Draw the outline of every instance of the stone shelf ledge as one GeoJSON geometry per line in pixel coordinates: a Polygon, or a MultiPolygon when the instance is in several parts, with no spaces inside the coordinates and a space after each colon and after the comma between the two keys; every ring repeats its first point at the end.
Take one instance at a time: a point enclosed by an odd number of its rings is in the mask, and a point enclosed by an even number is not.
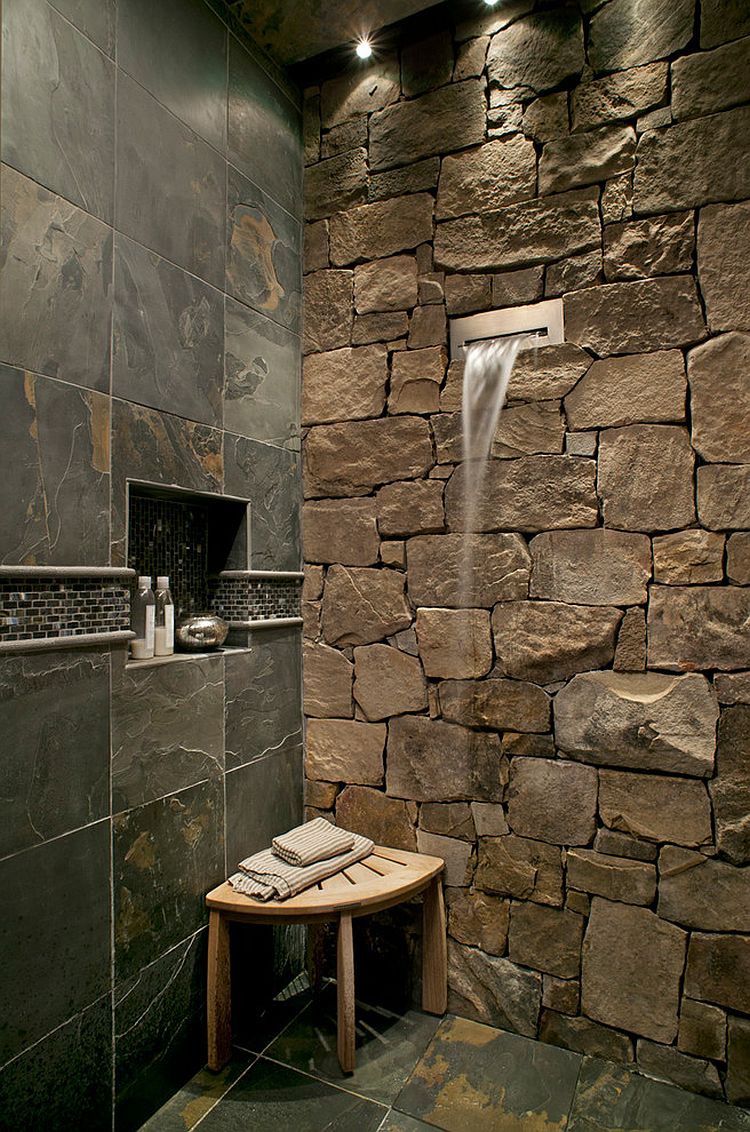
{"type": "Polygon", "coordinates": [[[218,573],[215,577],[226,579],[271,579],[304,580],[304,571],[255,570],[226,570],[218,573]]]}
{"type": "Polygon", "coordinates": [[[229,622],[230,630],[257,630],[288,627],[293,626],[300,626],[304,623],[302,617],[292,617],[288,618],[273,618],[242,621],[233,621],[229,622]]]}
{"type": "Polygon", "coordinates": [[[46,651],[56,651],[80,647],[118,644],[125,643],[136,636],[131,630],[120,630],[116,631],[28,639],[15,641],[0,641],[0,655],[46,651]]]}
{"type": "Polygon", "coordinates": [[[128,568],[76,566],[45,566],[1,565],[0,570],[0,579],[20,577],[32,579],[43,578],[123,578],[130,579],[136,577],[136,570],[128,568]]]}
{"type": "Polygon", "coordinates": [[[214,649],[194,652],[180,651],[168,656],[161,656],[139,660],[129,659],[126,665],[126,670],[137,670],[154,667],[159,667],[177,662],[202,660],[217,656],[232,655],[251,652],[251,648],[247,646],[224,646],[214,649]]]}

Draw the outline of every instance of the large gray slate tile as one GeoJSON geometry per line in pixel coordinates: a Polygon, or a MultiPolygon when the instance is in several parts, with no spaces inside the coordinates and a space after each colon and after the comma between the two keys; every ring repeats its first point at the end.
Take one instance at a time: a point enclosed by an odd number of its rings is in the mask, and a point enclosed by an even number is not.
{"type": "Polygon", "coordinates": [[[593,1058],[584,1057],[568,1125],[568,1132],[675,1132],[745,1132],[750,1128],[750,1112],[640,1076],[624,1067],[593,1058]]]}
{"type": "Polygon", "coordinates": [[[297,747],[272,754],[227,773],[226,784],[227,869],[230,874],[235,871],[239,861],[251,854],[269,846],[273,837],[300,823],[302,819],[302,742],[297,747]]]}
{"type": "Polygon", "coordinates": [[[112,1132],[112,1021],[111,998],[107,995],[51,1033],[0,1071],[0,1112],[3,1127],[16,1132],[47,1129],[85,1129],[89,1132],[112,1132]]]}
{"type": "Polygon", "coordinates": [[[113,212],[115,65],[43,0],[5,0],[3,7],[2,136],[1,159],[40,183],[110,224],[113,212]]]}
{"type": "Polygon", "coordinates": [[[386,1113],[386,1108],[260,1058],[209,1114],[200,1126],[205,1132],[244,1132],[248,1129],[261,1129],[265,1132],[319,1132],[323,1129],[329,1132],[376,1132],[386,1113]]]}
{"type": "Polygon", "coordinates": [[[356,1019],[356,1068],[352,1074],[343,1074],[336,1054],[337,1018],[335,987],[330,986],[264,1051],[268,1057],[322,1078],[368,1098],[387,1105],[393,1103],[434,1034],[439,1022],[436,1017],[411,1010],[401,1016],[357,1002],[356,1019]]]}
{"type": "Polygon", "coordinates": [[[116,396],[217,427],[222,425],[223,349],[223,295],[213,287],[126,238],[117,236],[116,240],[113,378],[113,391],[116,396]]]}
{"type": "Polygon", "coordinates": [[[116,0],[50,0],[51,5],[55,8],[107,54],[114,55],[116,24],[116,0]]]}
{"type": "Polygon", "coordinates": [[[0,1021],[0,1065],[4,1063],[87,1007],[108,990],[111,970],[109,892],[110,858],[109,821],[102,821],[68,835],[17,854],[0,862],[0,884],[6,913],[0,919],[0,1000],[4,1004],[0,1021]]]}
{"type": "Polygon", "coordinates": [[[112,289],[112,233],[104,224],[6,165],[0,169],[0,311],[0,361],[90,388],[108,392],[109,384],[112,289]]]}
{"type": "Polygon", "coordinates": [[[283,326],[299,333],[301,314],[301,236],[300,223],[243,174],[230,165],[228,177],[228,243],[226,273],[226,290],[230,295],[283,326]]]}
{"type": "Polygon", "coordinates": [[[220,1072],[214,1072],[206,1068],[202,1069],[181,1088],[148,1120],[143,1124],[141,1132],[190,1132],[245,1071],[254,1058],[251,1054],[236,1049],[230,1062],[220,1072]]]}
{"type": "Polygon", "coordinates": [[[118,77],[117,131],[116,227],[130,237],[215,286],[223,286],[224,266],[225,164],[221,156],[130,78],[120,73],[118,77]]]}
{"type": "Polygon", "coordinates": [[[251,521],[250,546],[252,568],[270,570],[298,570],[300,566],[300,518],[301,490],[299,453],[274,447],[225,432],[225,489],[228,494],[251,499],[250,517],[251,521]]]}
{"type": "Polygon", "coordinates": [[[273,752],[290,751],[299,747],[302,735],[301,704],[301,651],[299,630],[293,628],[258,631],[254,636],[251,651],[227,655],[225,659],[226,681],[226,766],[231,770],[273,752]]]}
{"type": "Polygon", "coordinates": [[[169,414],[114,399],[112,430],[112,562],[122,566],[125,562],[126,487],[128,479],[175,486],[190,491],[219,492],[223,479],[222,434],[219,430],[169,414]]]}
{"type": "Polygon", "coordinates": [[[468,1127],[485,1132],[506,1126],[522,1128],[524,1118],[533,1113],[536,1127],[545,1132],[566,1130],[582,1056],[461,1018],[449,1017],[442,1022],[434,1038],[395,1103],[396,1108],[449,1132],[464,1132],[468,1127]]]}
{"type": "Polygon", "coordinates": [[[2,789],[0,793],[0,857],[78,828],[106,816],[109,810],[109,653],[73,651],[6,657],[0,659],[0,731],[3,753],[2,789]]]}
{"type": "Polygon", "coordinates": [[[300,110],[261,66],[234,37],[230,37],[229,52],[228,150],[229,160],[270,196],[295,216],[300,216],[302,189],[302,126],[300,110]]]}
{"type": "Polygon", "coordinates": [[[0,390],[4,410],[0,416],[0,438],[5,480],[4,505],[0,512],[0,563],[11,564],[106,565],[109,555],[109,442],[110,400],[107,396],[0,365],[0,390]]]}
{"type": "Polygon", "coordinates": [[[226,139],[226,93],[227,87],[226,28],[201,0],[128,0],[118,5],[118,65],[134,78],[179,118],[211,145],[223,152],[226,139]]]}
{"type": "Polygon", "coordinates": [[[114,916],[115,920],[115,977],[118,984],[132,977],[205,924],[207,918],[204,903],[205,894],[224,878],[223,799],[221,783],[211,780],[113,817],[114,916]]]}
{"type": "Polygon", "coordinates": [[[224,703],[223,658],[217,655],[178,664],[126,669],[122,656],[114,663],[112,703],[112,803],[114,812],[133,808],[204,780],[221,776],[224,764],[224,703]]]}
{"type": "Polygon", "coordinates": [[[301,350],[299,337],[270,319],[227,297],[225,315],[225,360],[224,421],[226,429],[237,434],[274,445],[295,448],[299,447],[299,413],[301,350]]]}
{"type": "Polygon", "coordinates": [[[124,1132],[137,1128],[172,1096],[176,1084],[204,1064],[206,1053],[205,983],[207,931],[200,931],[175,947],[115,989],[115,1049],[116,1127],[124,1132]]]}

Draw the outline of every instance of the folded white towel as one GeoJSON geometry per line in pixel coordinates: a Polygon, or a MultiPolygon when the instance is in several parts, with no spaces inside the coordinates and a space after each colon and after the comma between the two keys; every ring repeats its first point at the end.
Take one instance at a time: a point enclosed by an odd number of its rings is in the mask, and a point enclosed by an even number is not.
{"type": "Polygon", "coordinates": [[[237,891],[262,901],[286,899],[355,863],[370,854],[374,846],[373,840],[352,833],[354,843],[351,850],[303,867],[288,864],[275,854],[272,849],[266,849],[240,862],[240,871],[229,877],[229,883],[237,891]]]}
{"type": "Polygon", "coordinates": [[[354,844],[354,835],[346,830],[340,829],[324,818],[318,817],[272,839],[272,848],[275,854],[291,865],[303,867],[351,850],[354,844]]]}

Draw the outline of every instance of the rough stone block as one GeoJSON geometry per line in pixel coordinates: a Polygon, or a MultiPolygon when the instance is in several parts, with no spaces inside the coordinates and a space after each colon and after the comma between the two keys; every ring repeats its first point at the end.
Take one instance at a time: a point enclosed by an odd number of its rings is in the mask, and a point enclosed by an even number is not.
{"type": "Polygon", "coordinates": [[[320,270],[304,277],[304,349],[306,353],[333,350],[348,345],[350,340],[352,319],[353,272],[340,270],[320,270]]]}
{"type": "Polygon", "coordinates": [[[418,292],[416,260],[414,256],[399,255],[356,266],[354,273],[354,293],[355,307],[358,313],[405,310],[414,307],[417,302],[418,292]]]}
{"type": "Polygon", "coordinates": [[[414,248],[432,238],[433,199],[428,193],[418,193],[394,199],[365,204],[334,215],[330,222],[330,252],[332,261],[339,266],[361,259],[374,259],[414,248]]]}
{"type": "Polygon", "coordinates": [[[565,437],[565,453],[572,456],[595,456],[597,451],[598,443],[598,432],[594,431],[583,431],[581,432],[566,432],[565,437]]]}
{"type": "Polygon", "coordinates": [[[359,568],[334,565],[329,569],[326,580],[322,606],[322,624],[325,640],[332,645],[363,645],[378,641],[409,626],[413,618],[404,594],[405,579],[403,574],[395,570],[359,568]]]}
{"type": "Polygon", "coordinates": [[[414,43],[406,43],[401,51],[401,78],[402,94],[412,97],[449,82],[452,76],[454,62],[452,37],[448,29],[439,29],[433,34],[414,43]]]}
{"type": "Polygon", "coordinates": [[[701,290],[705,300],[708,325],[712,331],[731,330],[750,330],[750,201],[734,205],[713,205],[701,210],[698,227],[698,267],[701,290]]]}
{"type": "Polygon", "coordinates": [[[483,534],[470,536],[468,557],[472,567],[470,587],[465,585],[462,576],[466,561],[466,546],[464,536],[459,534],[415,536],[407,541],[407,553],[409,597],[416,606],[460,607],[467,604],[467,587],[474,606],[489,608],[499,602],[527,596],[530,567],[530,557],[524,541],[518,534],[483,534]]]}
{"type": "Polygon", "coordinates": [[[505,408],[501,414],[492,444],[491,455],[497,458],[514,458],[522,455],[545,454],[559,454],[563,452],[565,431],[565,422],[562,415],[560,402],[549,401],[517,405],[505,408]]]}
{"type": "Polygon", "coordinates": [[[637,905],[651,905],[656,892],[656,870],[654,865],[639,861],[624,859],[585,849],[570,849],[567,854],[567,866],[566,881],[568,886],[615,901],[637,905]]]}
{"type": "Polygon", "coordinates": [[[667,129],[650,130],[641,135],[637,148],[633,203],[636,213],[647,214],[697,207],[716,202],[742,200],[750,196],[750,107],[743,107],[677,124],[667,129]]]}
{"type": "Polygon", "coordinates": [[[750,529],[750,465],[705,465],[698,468],[697,475],[697,504],[699,520],[703,526],[716,530],[750,529]]]}
{"type": "Polygon", "coordinates": [[[595,183],[633,169],[636,144],[635,130],[629,126],[604,126],[581,134],[575,134],[549,142],[544,147],[539,166],[539,193],[545,195],[595,183]]]}
{"type": "Polygon", "coordinates": [[[536,190],[536,155],[533,143],[516,134],[506,139],[495,139],[477,149],[444,158],[441,167],[435,216],[440,219],[496,210],[500,207],[532,198],[536,190]]]}
{"type": "Polygon", "coordinates": [[[667,425],[635,425],[603,431],[600,436],[598,475],[598,488],[605,524],[626,530],[647,531],[671,530],[689,525],[695,521],[693,474],[695,458],[686,429],[667,425]]]}
{"type": "Polygon", "coordinates": [[[750,865],[750,708],[743,703],[722,710],[719,724],[717,758],[717,775],[710,785],[716,826],[716,837],[718,850],[736,865],[750,865]]]}
{"type": "Polygon", "coordinates": [[[375,644],[354,649],[355,673],[354,697],[368,720],[379,720],[409,712],[421,711],[427,707],[427,690],[422,667],[418,659],[388,645],[375,644]]]}
{"type": "Polygon", "coordinates": [[[487,56],[487,73],[491,83],[505,89],[522,88],[524,94],[544,92],[581,73],[584,63],[583,31],[579,14],[573,8],[525,16],[493,36],[487,56]]]}
{"type": "Polygon", "coordinates": [[[601,250],[597,248],[582,255],[570,257],[547,267],[545,279],[545,297],[556,296],[601,282],[602,264],[602,257],[601,250]]]}
{"type": "Polygon", "coordinates": [[[695,529],[653,538],[654,580],[659,583],[677,585],[698,584],[723,580],[724,536],[712,532],[695,529]]]}
{"type": "Polygon", "coordinates": [[[661,852],[659,860],[659,899],[658,912],[661,917],[686,927],[707,931],[746,931],[750,923],[750,871],[716,859],[709,859],[700,853],[667,845],[661,852]]]}
{"type": "Polygon", "coordinates": [[[415,309],[410,320],[408,348],[413,351],[426,347],[446,345],[447,337],[447,325],[445,307],[441,304],[430,304],[426,306],[420,306],[415,309]]]}
{"type": "Polygon", "coordinates": [[[595,850],[603,854],[639,861],[655,861],[658,854],[658,849],[656,845],[638,839],[626,834],[604,828],[600,828],[597,832],[594,844],[595,850]]]}
{"type": "Polygon", "coordinates": [[[454,940],[467,946],[476,947],[491,955],[502,955],[506,950],[510,904],[506,900],[484,893],[458,888],[447,888],[446,893],[448,924],[448,933],[454,940]]]}
{"type": "Polygon", "coordinates": [[[706,461],[717,463],[750,463],[750,431],[746,425],[750,416],[750,334],[728,333],[711,340],[691,351],[688,356],[688,374],[692,413],[692,445],[706,461]]]}
{"type": "Polygon", "coordinates": [[[323,500],[306,502],[303,508],[304,551],[306,560],[312,562],[367,566],[378,562],[380,541],[377,531],[375,502],[371,499],[353,499],[349,500],[323,500]]]}
{"type": "Polygon", "coordinates": [[[736,705],[741,704],[750,704],[750,671],[731,674],[715,673],[714,682],[720,704],[736,705]]]}
{"type": "Polygon", "coordinates": [[[394,566],[402,569],[406,569],[406,549],[404,540],[396,540],[388,541],[384,540],[381,544],[380,549],[380,561],[389,566],[394,566]]]}
{"type": "Polygon", "coordinates": [[[676,59],[671,67],[672,111],[674,119],[696,118],[750,101],[750,36],[711,51],[695,53],[676,59]]]}
{"type": "Polygon", "coordinates": [[[470,883],[472,870],[471,866],[472,846],[468,842],[454,838],[446,837],[426,831],[420,828],[417,832],[417,844],[418,852],[428,855],[442,858],[445,863],[444,884],[454,887],[466,886],[470,883]]]}
{"type": "Polygon", "coordinates": [[[440,387],[445,374],[447,362],[447,355],[443,345],[435,345],[426,348],[406,350],[393,355],[391,385],[388,405],[390,414],[399,414],[412,412],[423,413],[438,411],[440,396],[440,387]]]}
{"type": "Polygon", "coordinates": [[[311,719],[307,722],[305,766],[307,778],[331,782],[342,781],[347,783],[380,784],[383,780],[383,755],[386,737],[386,728],[384,724],[363,723],[355,720],[311,719]]]}
{"type": "MultiPolygon", "coordinates": [[[[511,460],[491,460],[486,470],[482,493],[478,500],[473,518],[474,529],[479,531],[516,530],[531,532],[562,528],[595,526],[599,517],[593,480],[596,466],[595,461],[561,455],[533,455],[511,460]]],[[[446,515],[450,529],[461,529],[466,521],[465,498],[465,479],[473,471],[464,464],[457,468],[446,488],[446,515]]]]}
{"type": "MultiPolygon", "coordinates": [[[[542,282],[543,270],[541,266],[529,268],[523,268],[498,274],[492,275],[492,307],[500,308],[533,302],[542,296],[542,282]]],[[[552,356],[552,351],[559,350],[559,347],[545,347],[543,356],[549,360],[552,356]]]]}
{"type": "Polygon", "coordinates": [[[629,1063],[633,1061],[633,1051],[632,1040],[625,1034],[601,1025],[583,1017],[568,1017],[551,1009],[543,1010],[539,1040],[586,1055],[611,1061],[629,1063]]]}
{"type": "Polygon", "coordinates": [[[603,189],[601,199],[601,210],[602,218],[605,224],[618,222],[632,217],[633,174],[628,173],[616,177],[606,182],[603,189]]]}
{"type": "Polygon", "coordinates": [[[645,670],[647,656],[645,611],[641,608],[630,607],[625,613],[619,629],[613,667],[616,672],[640,672],[645,670]]]}
{"type": "Polygon", "coordinates": [[[715,693],[710,683],[701,675],[669,676],[659,673],[633,673],[603,671],[578,674],[556,696],[554,706],[556,742],[568,754],[599,765],[629,766],[639,770],[658,770],[708,777],[713,773],[716,727],[718,708],[715,693]]]}
{"type": "Polygon", "coordinates": [[[677,1034],[680,986],[685,960],[687,933],[663,921],[646,909],[619,903],[611,903],[598,897],[593,900],[591,914],[583,946],[582,979],[582,1008],[584,1013],[594,1020],[663,1042],[672,1042],[677,1034]]]}
{"type": "Polygon", "coordinates": [[[683,1052],[723,1061],[726,1055],[726,1039],[727,1021],[725,1011],[709,1004],[683,997],[681,1004],[678,1043],[678,1048],[683,1052]]]}
{"type": "Polygon", "coordinates": [[[535,684],[518,681],[492,678],[480,681],[443,681],[439,686],[439,699],[442,716],[446,719],[468,726],[488,728],[499,731],[530,732],[547,732],[550,725],[550,698],[544,690],[535,684]]]}
{"type": "Polygon", "coordinates": [[[750,533],[745,532],[732,534],[727,541],[727,575],[730,580],[740,585],[750,585],[750,533]]]}
{"type": "Polygon", "coordinates": [[[558,531],[541,533],[531,540],[532,570],[530,596],[582,605],[627,605],[643,603],[647,597],[646,585],[651,573],[651,544],[646,536],[602,529],[587,531],[558,531]]]}
{"type": "Polygon", "coordinates": [[[685,981],[685,993],[691,997],[711,1002],[746,1014],[750,1013],[750,935],[704,934],[694,932],[691,937],[685,981]]]}
{"type": "Polygon", "coordinates": [[[726,1084],[727,1099],[733,1104],[747,1106],[750,1102],[750,1022],[745,1018],[733,1017],[729,1019],[728,1034],[728,1048],[726,1084]]]}
{"type": "Polygon", "coordinates": [[[695,221],[692,213],[678,213],[638,220],[627,221],[604,226],[604,269],[607,280],[631,280],[690,271],[692,267],[695,241],[695,221]]]}
{"type": "Polygon", "coordinates": [[[610,123],[628,119],[661,104],[667,97],[668,64],[664,61],[613,73],[598,80],[582,83],[572,91],[572,120],[574,132],[587,130],[610,123]]]}
{"type": "Polygon", "coordinates": [[[509,830],[503,807],[498,804],[472,802],[471,809],[477,837],[496,837],[508,834],[509,830]]]}
{"type": "Polygon", "coordinates": [[[322,566],[316,566],[304,564],[304,577],[302,589],[302,601],[319,600],[322,596],[324,581],[324,570],[322,566]]]}
{"type": "Polygon", "coordinates": [[[492,622],[498,670],[500,674],[544,684],[566,679],[578,672],[600,668],[610,663],[614,657],[615,638],[622,615],[620,609],[598,608],[552,602],[529,601],[499,603],[493,611],[492,622]]]}
{"type": "Polygon", "coordinates": [[[552,734],[505,732],[502,738],[503,751],[509,757],[553,758],[555,756],[554,739],[552,734]]]}
{"type": "Polygon", "coordinates": [[[479,36],[461,44],[458,50],[452,78],[454,82],[460,81],[466,78],[480,76],[484,68],[489,41],[489,36],[479,36]]]}
{"type": "Polygon", "coordinates": [[[574,292],[564,298],[566,335],[569,341],[590,349],[600,355],[660,350],[694,343],[705,337],[706,332],[694,279],[689,274],[621,283],[610,283],[574,292]]]}
{"type": "Polygon", "coordinates": [[[369,156],[371,170],[382,170],[410,163],[421,158],[465,148],[484,141],[486,109],[484,85],[480,79],[468,79],[374,113],[370,119],[370,137],[369,156]]]}
{"type": "Polygon", "coordinates": [[[447,312],[449,316],[466,314],[489,309],[492,304],[491,286],[493,278],[489,275],[448,275],[445,280],[445,298],[447,312]]]}
{"type": "Polygon", "coordinates": [[[689,1056],[671,1047],[662,1044],[640,1039],[637,1044],[637,1064],[641,1071],[653,1077],[660,1078],[691,1092],[723,1099],[722,1085],[716,1067],[705,1060],[689,1056]]]}
{"type": "Polygon", "coordinates": [[[370,175],[368,198],[371,201],[384,200],[409,194],[435,189],[437,185],[440,165],[440,159],[436,157],[429,157],[413,164],[370,175]]]}
{"type": "Polygon", "coordinates": [[[462,1018],[468,1018],[532,1037],[536,1035],[541,995],[541,975],[516,966],[507,959],[485,954],[483,951],[463,946],[449,939],[448,954],[448,982],[449,990],[448,1009],[459,1016],[453,1025],[460,1027],[462,1018]]]}
{"type": "Polygon", "coordinates": [[[328,129],[353,117],[373,112],[397,100],[400,95],[400,79],[398,58],[396,54],[374,59],[363,68],[356,67],[341,76],[322,83],[321,91],[321,114],[323,126],[328,129]]]}
{"type": "Polygon", "coordinates": [[[688,44],[693,34],[694,0],[614,0],[592,16],[589,32],[589,60],[595,71],[618,71],[667,57],[688,44]]]}
{"type": "Polygon", "coordinates": [[[303,645],[304,701],[304,714],[309,717],[327,717],[340,718],[353,716],[352,687],[353,665],[342,653],[321,643],[305,641],[303,645]]]}
{"type": "Polygon", "coordinates": [[[508,822],[514,833],[561,845],[587,845],[594,837],[597,799],[597,773],[593,768],[560,760],[515,758],[511,760],[508,809],[508,822]]]}
{"type": "Polygon", "coordinates": [[[304,361],[302,392],[302,424],[322,423],[377,416],[383,411],[388,377],[388,360],[386,348],[381,345],[369,345],[353,349],[349,347],[325,353],[309,355],[304,361]]]}
{"type": "Polygon", "coordinates": [[[491,669],[493,659],[489,612],[484,610],[418,608],[416,619],[416,629],[420,655],[427,676],[462,679],[484,676],[491,669]]]}
{"type": "Polygon", "coordinates": [[[601,235],[598,205],[592,198],[591,190],[586,189],[547,198],[511,205],[493,212],[443,221],[437,225],[435,240],[435,260],[439,267],[456,271],[500,270],[553,261],[568,255],[593,249],[600,245],[601,235]]]}
{"type": "Polygon", "coordinates": [[[367,141],[367,120],[366,115],[359,115],[335,126],[328,130],[321,139],[321,158],[326,159],[360,147],[366,147],[367,141]]]}
{"type": "Polygon", "coordinates": [[[367,152],[365,148],[354,148],[307,167],[304,179],[305,217],[310,220],[320,219],[367,200],[367,152]]]}
{"type": "Polygon", "coordinates": [[[508,386],[508,398],[514,401],[542,401],[563,397],[570,392],[591,365],[591,357],[583,350],[569,343],[544,347],[537,350],[521,352],[517,359],[508,386]]]}
{"type": "Polygon", "coordinates": [[[377,497],[377,511],[378,527],[382,535],[390,537],[416,535],[439,532],[444,529],[443,493],[445,489],[440,481],[417,480],[389,484],[379,490],[377,497]]]}
{"type": "Polygon", "coordinates": [[[336,821],[341,827],[371,838],[375,843],[409,851],[416,851],[416,837],[408,803],[388,797],[381,791],[366,786],[348,785],[338,796],[336,803],[336,821]]]}
{"type": "Polygon", "coordinates": [[[328,223],[324,219],[316,222],[305,225],[303,259],[305,274],[327,268],[329,264],[328,253],[328,223]]]}
{"type": "Polygon", "coordinates": [[[576,979],[561,979],[551,975],[543,975],[542,1005],[552,1011],[570,1015],[576,1015],[579,1009],[580,991],[580,982],[576,979]]]}
{"type": "Polygon", "coordinates": [[[475,841],[475,829],[470,806],[468,802],[437,803],[431,802],[425,802],[420,806],[419,819],[420,828],[429,832],[467,841],[475,841]]]}
{"type": "Polygon", "coordinates": [[[584,918],[569,911],[528,903],[514,905],[511,914],[508,948],[509,959],[522,965],[564,978],[573,978],[579,974],[584,924],[584,918]]]}
{"type": "Polygon", "coordinates": [[[355,316],[352,328],[351,338],[353,346],[377,342],[390,341],[400,338],[405,338],[408,331],[408,314],[404,312],[386,312],[355,316]]]}
{"type": "Polygon", "coordinates": [[[672,587],[652,586],[648,620],[648,662],[650,667],[674,670],[715,669],[726,670],[750,668],[750,641],[745,627],[750,617],[750,590],[738,587],[672,587]]]}
{"type": "Polygon", "coordinates": [[[638,837],[659,842],[669,842],[688,847],[699,846],[711,842],[711,813],[708,795],[704,784],[698,781],[671,776],[643,775],[617,771],[603,770],[599,772],[599,809],[601,820],[610,828],[630,833],[638,837]]]}
{"type": "Polygon", "coordinates": [[[506,760],[502,757],[499,739],[494,735],[472,731],[454,724],[418,716],[404,716],[393,719],[389,725],[387,776],[387,794],[417,801],[435,801],[440,802],[470,800],[501,802],[508,773],[506,760]]]}
{"type": "Polygon", "coordinates": [[[540,841],[510,835],[482,838],[479,843],[478,862],[474,883],[478,889],[546,905],[560,907],[563,903],[562,887],[563,877],[560,848],[540,841]]]}
{"type": "Polygon", "coordinates": [[[715,46],[724,42],[750,34],[750,11],[743,0],[702,0],[701,9],[700,46],[705,49],[715,46]]]}
{"type": "Polygon", "coordinates": [[[338,784],[319,781],[306,780],[304,786],[304,795],[306,807],[315,809],[319,811],[328,811],[333,807],[338,791],[338,784]]]}
{"type": "Polygon", "coordinates": [[[423,476],[433,463],[432,443],[428,423],[417,417],[401,417],[321,426],[310,430],[305,439],[303,449],[305,490],[308,497],[327,496],[359,496],[367,494],[376,486],[390,482],[423,476]]]}
{"type": "Polygon", "coordinates": [[[566,90],[535,99],[526,109],[523,115],[522,124],[523,132],[538,142],[544,143],[568,134],[569,130],[568,117],[568,96],[566,90]]]}

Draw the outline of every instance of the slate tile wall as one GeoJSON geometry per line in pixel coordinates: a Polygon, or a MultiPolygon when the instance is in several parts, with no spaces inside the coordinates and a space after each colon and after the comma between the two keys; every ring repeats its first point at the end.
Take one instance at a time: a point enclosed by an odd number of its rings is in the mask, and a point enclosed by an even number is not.
{"type": "MultiPolygon", "coordinates": [[[[202,0],[28,0],[3,3],[0,321],[2,487],[0,491],[0,562],[4,565],[125,566],[128,479],[251,499],[251,561],[233,565],[270,570],[299,570],[299,445],[301,178],[301,115],[298,95],[288,80],[202,0]]],[[[4,1119],[16,1128],[69,1127],[137,1127],[204,1062],[205,893],[247,852],[301,815],[300,632],[293,627],[250,641],[251,651],[138,669],[126,668],[125,649],[59,651],[0,659],[0,870],[10,913],[1,920],[0,1090],[4,1119]],[[250,730],[262,718],[262,744],[250,730]]]]}
{"type": "Polygon", "coordinates": [[[519,2],[480,12],[441,4],[369,63],[343,62],[341,74],[311,72],[305,96],[305,357],[303,377],[307,812],[327,814],[388,844],[437,853],[447,861],[450,1009],[572,1049],[628,1062],[685,1087],[750,1105],[750,776],[750,508],[750,149],[750,8],[720,0],[519,2]],[[564,299],[566,343],[519,354],[493,444],[470,545],[473,573],[469,597],[460,582],[465,511],[461,435],[462,364],[448,358],[448,318],[552,297],[564,299]]]}

